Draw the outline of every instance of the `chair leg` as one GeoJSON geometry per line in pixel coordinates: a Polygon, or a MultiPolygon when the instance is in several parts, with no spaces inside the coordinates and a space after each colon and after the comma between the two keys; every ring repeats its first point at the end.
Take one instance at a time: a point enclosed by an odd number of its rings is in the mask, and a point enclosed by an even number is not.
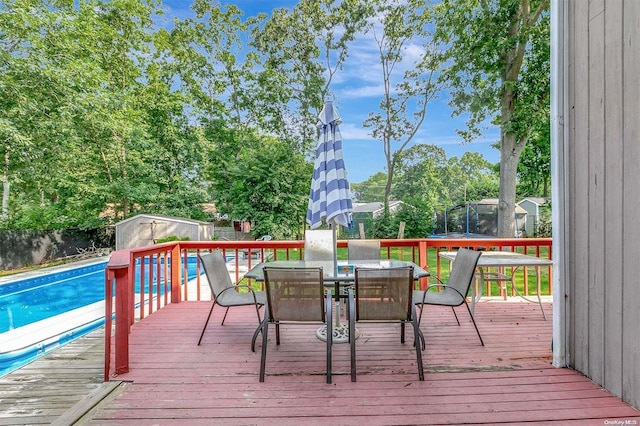
{"type": "Polygon", "coordinates": [[[257,340],[258,334],[261,332],[262,328],[262,324],[259,324],[255,331],[254,332],[252,339],[251,345],[251,349],[255,354],[255,344],[257,340]]]}
{"type": "Polygon", "coordinates": [[[224,325],[224,322],[228,313],[229,309],[229,307],[227,307],[221,323],[221,325],[224,325]]]}
{"type": "Polygon", "coordinates": [[[255,354],[255,345],[257,338],[257,337],[260,332],[262,328],[262,321],[259,313],[260,305],[256,305],[256,309],[258,320],[258,326],[254,333],[253,337],[252,338],[251,349],[255,354]]]}
{"type": "Polygon", "coordinates": [[[418,372],[419,376],[419,380],[424,381],[424,373],[422,355],[421,344],[419,344],[420,340],[424,344],[423,336],[421,338],[421,332],[418,323],[416,319],[415,305],[414,304],[413,311],[412,323],[414,331],[414,344],[416,352],[418,372]]]}
{"type": "Polygon", "coordinates": [[[405,342],[405,324],[403,321],[401,324],[401,343],[404,344],[405,342]]]}
{"type": "Polygon", "coordinates": [[[356,383],[356,363],[355,330],[355,311],[353,290],[349,288],[349,307],[348,314],[349,330],[349,334],[351,365],[351,381],[356,383]]]}
{"type": "MultiPolygon", "coordinates": [[[[454,315],[458,325],[460,326],[460,323],[454,308],[452,305],[452,311],[454,315]]],[[[465,302],[466,304],[466,301],[465,302]]]]}
{"type": "MultiPolygon", "coordinates": [[[[419,304],[420,313],[418,317],[418,330],[421,338],[422,346],[422,350],[426,350],[426,345],[425,338],[424,334],[420,328],[422,313],[423,315],[423,310],[424,306],[423,304],[419,304]]],[[[414,305],[414,309],[416,307],[415,303],[414,305]]]]}
{"type": "Polygon", "coordinates": [[[212,314],[213,309],[216,305],[215,300],[212,305],[206,321],[205,323],[198,342],[198,345],[200,345],[207,327],[211,316],[212,314]]]}
{"type": "Polygon", "coordinates": [[[484,345],[484,343],[479,331],[479,330],[476,324],[473,314],[472,314],[467,302],[465,301],[465,306],[466,306],[473,323],[474,326],[482,345],[483,347],[484,345]]]}
{"type": "Polygon", "coordinates": [[[256,304],[255,307],[256,305],[256,311],[258,320],[258,324],[261,324],[261,319],[260,315],[259,310],[261,306],[261,305],[256,304]]]}
{"type": "Polygon", "coordinates": [[[264,319],[261,327],[262,331],[262,344],[261,353],[260,370],[259,381],[263,383],[265,378],[266,356],[267,349],[268,327],[269,326],[268,317],[265,312],[265,319],[264,319]]]}
{"type": "Polygon", "coordinates": [[[330,291],[327,295],[326,308],[326,313],[325,318],[327,325],[327,338],[326,342],[327,346],[326,361],[326,368],[327,374],[326,381],[327,385],[332,383],[332,355],[333,333],[333,325],[332,306],[333,302],[330,291]]]}

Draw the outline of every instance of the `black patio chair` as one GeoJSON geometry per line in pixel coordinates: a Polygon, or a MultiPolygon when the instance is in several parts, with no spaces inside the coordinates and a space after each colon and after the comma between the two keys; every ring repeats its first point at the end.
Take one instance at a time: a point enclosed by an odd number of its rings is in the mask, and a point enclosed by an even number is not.
{"type": "MultiPolygon", "coordinates": [[[[474,326],[482,345],[484,344],[473,315],[469,307],[466,297],[473,282],[478,261],[482,252],[463,248],[460,248],[456,254],[448,280],[446,284],[442,282],[436,277],[438,283],[428,285],[424,291],[416,290],[413,293],[413,300],[416,306],[420,307],[420,314],[417,322],[420,324],[425,305],[431,305],[450,306],[459,326],[460,324],[454,308],[463,304],[466,306],[474,326]],[[441,291],[429,291],[437,289],[441,291]]],[[[424,335],[421,333],[423,348],[425,347],[424,335]]]]}
{"type": "MultiPolygon", "coordinates": [[[[198,256],[202,265],[214,299],[206,321],[202,330],[198,345],[200,345],[212,314],[213,308],[217,305],[227,308],[221,323],[223,325],[230,307],[243,306],[255,306],[258,319],[258,324],[262,324],[259,310],[266,302],[266,294],[262,291],[254,291],[249,285],[234,285],[231,279],[222,253],[219,249],[210,253],[203,254],[199,252],[198,256]]],[[[254,350],[254,344],[256,333],[252,340],[252,350],[254,350]]]]}
{"type": "Polygon", "coordinates": [[[418,369],[419,380],[424,380],[423,364],[419,328],[415,306],[412,301],[412,295],[414,284],[413,266],[392,268],[367,268],[361,267],[355,269],[355,292],[351,287],[348,291],[349,305],[349,336],[351,348],[351,381],[356,382],[356,322],[401,323],[401,343],[405,342],[405,324],[409,323],[413,326],[417,365],[418,369]]]}
{"type": "Polygon", "coordinates": [[[319,267],[272,267],[266,266],[263,270],[267,301],[264,318],[260,329],[262,333],[262,346],[259,381],[264,383],[265,375],[269,324],[275,324],[276,345],[280,345],[280,323],[318,322],[327,325],[326,340],[326,382],[331,383],[332,379],[331,366],[333,335],[331,291],[326,291],[323,282],[323,269],[319,267]]]}

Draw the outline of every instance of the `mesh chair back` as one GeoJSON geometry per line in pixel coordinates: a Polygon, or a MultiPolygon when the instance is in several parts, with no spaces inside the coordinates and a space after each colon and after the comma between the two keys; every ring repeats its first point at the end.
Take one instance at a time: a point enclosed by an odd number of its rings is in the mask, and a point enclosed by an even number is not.
{"type": "Polygon", "coordinates": [[[454,288],[459,291],[462,295],[466,296],[473,280],[478,260],[482,252],[463,248],[460,248],[457,252],[452,268],[447,285],[454,288]]]}
{"type": "Polygon", "coordinates": [[[350,261],[355,260],[380,260],[380,240],[368,240],[362,239],[360,240],[348,240],[348,258],[350,261]]]}
{"type": "Polygon", "coordinates": [[[413,285],[413,266],[381,269],[371,268],[355,268],[355,295],[356,321],[368,320],[375,321],[405,321],[411,319],[413,285]]]}
{"type": "Polygon", "coordinates": [[[267,302],[270,321],[325,321],[324,300],[323,272],[322,268],[294,268],[266,267],[263,269],[267,298],[267,302]]]}
{"type": "Polygon", "coordinates": [[[212,292],[215,298],[226,288],[233,286],[224,258],[220,250],[216,250],[212,252],[204,254],[199,254],[200,259],[209,283],[212,292]]]}
{"type": "Polygon", "coordinates": [[[308,261],[334,261],[336,254],[336,248],[333,239],[333,230],[307,230],[305,234],[304,259],[308,261]]]}

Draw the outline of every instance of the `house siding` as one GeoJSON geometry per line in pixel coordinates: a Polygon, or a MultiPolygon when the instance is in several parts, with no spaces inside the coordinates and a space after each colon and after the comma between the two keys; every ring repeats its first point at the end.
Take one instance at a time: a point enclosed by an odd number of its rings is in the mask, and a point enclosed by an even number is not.
{"type": "Polygon", "coordinates": [[[640,196],[636,188],[640,175],[640,0],[568,0],[560,10],[568,15],[561,40],[566,48],[566,98],[563,106],[566,165],[564,172],[566,188],[562,214],[567,218],[564,243],[566,310],[567,359],[571,366],[635,407],[640,407],[640,286],[637,281],[640,274],[640,196]]]}

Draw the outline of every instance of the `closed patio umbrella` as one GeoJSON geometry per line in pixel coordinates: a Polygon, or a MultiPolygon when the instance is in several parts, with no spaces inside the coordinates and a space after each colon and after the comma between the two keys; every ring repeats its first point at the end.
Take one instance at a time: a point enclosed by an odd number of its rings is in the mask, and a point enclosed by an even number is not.
{"type": "MultiPolygon", "coordinates": [[[[319,116],[319,138],[317,146],[306,220],[312,230],[320,227],[324,221],[332,230],[334,253],[333,265],[334,271],[337,271],[337,238],[336,234],[337,226],[352,227],[352,202],[342,150],[342,139],[339,128],[341,120],[332,102],[328,101],[324,106],[319,116]]],[[[339,324],[339,312],[336,312],[336,322],[333,339],[334,343],[348,341],[348,326],[339,324]]],[[[317,334],[322,339],[326,339],[326,327],[322,327],[317,334]]],[[[336,301],[340,296],[336,294],[336,301]]]]}
{"type": "Polygon", "coordinates": [[[352,202],[342,150],[342,139],[339,128],[341,120],[332,102],[328,101],[324,106],[319,116],[319,138],[317,146],[306,220],[312,230],[321,226],[323,221],[333,230],[334,244],[336,243],[336,226],[352,227],[352,202]]]}

